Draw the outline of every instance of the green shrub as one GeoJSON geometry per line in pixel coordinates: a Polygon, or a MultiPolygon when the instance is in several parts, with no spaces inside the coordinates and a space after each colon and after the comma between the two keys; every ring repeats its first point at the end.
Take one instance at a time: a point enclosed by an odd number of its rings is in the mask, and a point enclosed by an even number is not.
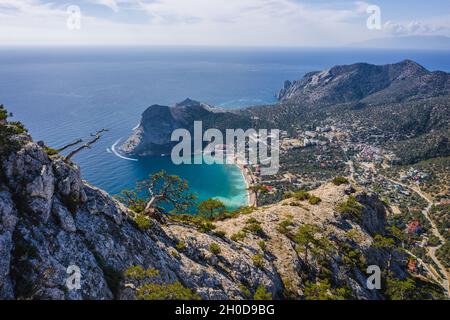
{"type": "Polygon", "coordinates": [[[136,215],[134,220],[138,226],[141,230],[145,230],[149,229],[152,225],[152,223],[151,219],[143,214],[136,214],[136,215]]]}
{"type": "Polygon", "coordinates": [[[227,233],[221,230],[217,230],[219,231],[215,231],[214,234],[215,235],[219,237],[220,238],[225,238],[226,234],[227,233]]]}
{"type": "Polygon", "coordinates": [[[247,299],[251,298],[251,293],[249,289],[243,284],[242,283],[239,287],[239,289],[244,297],[247,299]]]}
{"type": "Polygon", "coordinates": [[[241,231],[240,232],[233,234],[230,238],[231,240],[236,242],[241,241],[243,241],[246,237],[246,233],[241,231]]]}
{"type": "Polygon", "coordinates": [[[318,204],[322,201],[321,198],[312,195],[308,200],[308,202],[312,205],[316,205],[318,204]]]}
{"type": "Polygon", "coordinates": [[[310,194],[307,192],[303,190],[296,192],[293,195],[294,198],[299,201],[304,201],[309,199],[310,198],[310,194]]]}
{"type": "Polygon", "coordinates": [[[258,245],[262,251],[266,251],[267,247],[266,242],[261,240],[261,241],[258,242],[258,245]]]}
{"type": "Polygon", "coordinates": [[[360,260],[361,255],[360,252],[354,249],[347,249],[341,256],[343,264],[350,267],[354,267],[357,266],[357,265],[360,260]]]}
{"type": "Polygon", "coordinates": [[[200,300],[200,296],[194,292],[190,289],[183,286],[180,282],[177,281],[171,284],[156,284],[152,283],[150,284],[146,284],[138,288],[136,296],[138,300],[200,300]]]}
{"type": "Polygon", "coordinates": [[[221,249],[219,245],[215,243],[211,243],[209,247],[210,252],[215,255],[219,255],[221,253],[221,249]]]}
{"type": "Polygon", "coordinates": [[[137,265],[136,266],[132,266],[125,270],[124,275],[129,278],[131,278],[137,280],[141,280],[147,278],[151,278],[155,277],[159,274],[159,270],[153,269],[145,269],[141,266],[137,265]]]}
{"type": "Polygon", "coordinates": [[[6,122],[9,115],[7,111],[0,105],[0,156],[7,156],[12,153],[19,151],[23,143],[24,142],[13,138],[18,134],[21,134],[27,132],[26,128],[24,127],[22,123],[18,122],[6,122]]]}
{"type": "Polygon", "coordinates": [[[357,240],[359,236],[359,232],[355,229],[350,229],[352,230],[349,230],[346,234],[349,239],[353,240],[357,240]]]}
{"type": "Polygon", "coordinates": [[[407,278],[403,280],[399,280],[388,276],[386,283],[386,294],[390,300],[414,300],[419,291],[414,280],[411,278],[407,278]]]}
{"type": "Polygon", "coordinates": [[[3,105],[0,105],[0,121],[6,121],[8,117],[8,113],[6,109],[5,109],[3,105]]]}
{"type": "Polygon", "coordinates": [[[221,221],[232,218],[236,218],[242,215],[246,215],[250,214],[256,210],[256,208],[254,207],[243,207],[231,212],[226,212],[222,214],[217,214],[219,215],[215,216],[213,220],[216,221],[221,221]]]}
{"type": "Polygon", "coordinates": [[[199,227],[199,231],[205,233],[207,233],[213,231],[215,228],[216,230],[216,225],[209,221],[207,221],[202,223],[201,224],[199,227]]]}
{"type": "Polygon", "coordinates": [[[339,213],[344,214],[348,214],[356,218],[361,218],[362,211],[363,207],[357,200],[354,196],[349,196],[347,201],[343,203],[338,204],[337,208],[336,208],[339,213]]]}
{"type": "Polygon", "coordinates": [[[264,268],[264,258],[262,254],[257,254],[252,257],[253,264],[257,267],[261,269],[264,268]]]}
{"type": "Polygon", "coordinates": [[[349,295],[349,290],[346,288],[338,288],[336,289],[332,288],[328,280],[324,280],[317,283],[313,283],[309,281],[306,282],[304,292],[306,300],[345,300],[349,295]]]}
{"type": "Polygon", "coordinates": [[[375,234],[373,246],[377,248],[392,248],[395,246],[395,242],[394,239],[382,236],[383,235],[377,234],[376,236],[375,234]]]}
{"type": "Polygon", "coordinates": [[[436,247],[440,245],[441,244],[441,240],[436,236],[435,235],[431,235],[429,238],[428,243],[429,246],[436,247]]]}
{"type": "Polygon", "coordinates": [[[180,255],[177,251],[174,250],[169,253],[176,259],[179,260],[181,260],[181,256],[180,255]]]}
{"type": "Polygon", "coordinates": [[[244,223],[249,224],[260,224],[260,222],[255,218],[254,217],[247,219],[248,220],[244,223]]]}
{"type": "Polygon", "coordinates": [[[280,233],[285,235],[288,234],[289,231],[288,227],[292,226],[294,224],[292,220],[288,219],[286,220],[284,220],[279,223],[277,229],[280,233]]]}
{"type": "Polygon", "coordinates": [[[248,207],[243,207],[238,209],[233,212],[233,214],[238,215],[245,215],[250,214],[256,210],[256,208],[255,207],[251,207],[247,206],[248,207]]]}
{"type": "Polygon", "coordinates": [[[10,120],[9,125],[13,127],[14,131],[16,134],[20,134],[27,133],[28,131],[22,123],[17,121],[11,121],[10,120]]]}
{"type": "Polygon", "coordinates": [[[58,151],[54,149],[47,146],[44,147],[44,152],[49,156],[57,155],[58,153],[58,151]]]}
{"type": "Polygon", "coordinates": [[[186,243],[183,241],[179,241],[176,246],[176,249],[180,251],[182,251],[182,250],[186,249],[186,243]]]}
{"type": "Polygon", "coordinates": [[[249,232],[255,235],[263,236],[264,235],[264,231],[260,224],[248,224],[244,229],[245,232],[249,232]]]}
{"type": "Polygon", "coordinates": [[[339,186],[343,184],[348,184],[349,182],[349,180],[347,178],[340,176],[336,177],[332,180],[333,185],[339,186]]]}
{"type": "Polygon", "coordinates": [[[254,300],[272,300],[273,298],[272,294],[269,292],[267,290],[263,285],[259,285],[256,290],[255,294],[254,295],[254,300]]]}

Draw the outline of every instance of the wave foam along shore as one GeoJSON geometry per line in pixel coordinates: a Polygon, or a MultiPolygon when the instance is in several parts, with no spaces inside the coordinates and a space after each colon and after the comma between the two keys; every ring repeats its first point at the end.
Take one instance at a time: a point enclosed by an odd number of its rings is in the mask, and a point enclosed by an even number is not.
{"type": "MultiPolygon", "coordinates": [[[[242,176],[244,182],[247,195],[247,206],[256,207],[257,202],[255,193],[248,189],[253,185],[253,180],[251,174],[245,166],[245,161],[241,160],[238,156],[230,154],[226,152],[215,150],[215,156],[225,156],[226,160],[221,159],[224,163],[228,163],[236,166],[239,170],[242,176]],[[230,162],[229,159],[233,159],[230,162]]],[[[207,156],[203,152],[203,157],[207,156]]],[[[208,157],[212,157],[209,154],[208,157]]]]}
{"type": "Polygon", "coordinates": [[[118,145],[122,138],[120,138],[112,145],[111,150],[113,153],[115,155],[120,158],[125,160],[138,162],[138,159],[134,159],[132,158],[126,157],[122,155],[116,150],[116,146],[118,145]]]}

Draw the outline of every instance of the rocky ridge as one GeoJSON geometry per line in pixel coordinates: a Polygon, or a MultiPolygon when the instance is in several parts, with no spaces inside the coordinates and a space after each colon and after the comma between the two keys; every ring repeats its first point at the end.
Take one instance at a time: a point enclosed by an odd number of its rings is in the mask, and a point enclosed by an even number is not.
{"type": "Polygon", "coordinates": [[[423,98],[449,94],[450,90],[450,74],[443,72],[431,72],[415,62],[410,60],[405,60],[399,63],[384,65],[374,65],[365,63],[337,66],[327,70],[308,73],[300,80],[292,82],[287,81],[278,95],[279,100],[285,102],[297,102],[313,104],[332,104],[359,101],[364,103],[391,102],[397,102],[418,97],[423,98]]]}
{"type": "MultiPolygon", "coordinates": [[[[158,276],[151,281],[163,284],[179,281],[186,287],[193,289],[202,299],[245,299],[249,292],[253,295],[257,287],[262,286],[275,298],[304,298],[304,288],[309,274],[319,274],[326,269],[333,284],[347,288],[351,297],[366,299],[383,299],[380,294],[365,287],[366,275],[360,266],[347,264],[338,248],[344,244],[359,252],[364,265],[373,263],[382,266],[387,264],[389,252],[372,249],[373,235],[382,233],[386,213],[384,206],[375,196],[359,191],[354,194],[364,207],[361,221],[357,222],[337,212],[334,207],[354,191],[344,186],[326,185],[313,192],[324,201],[314,206],[307,203],[297,206],[290,206],[291,198],[277,205],[259,209],[249,214],[218,222],[215,231],[201,232],[197,226],[170,220],[163,224],[153,220],[150,229],[142,230],[134,220],[134,213],[104,192],[82,181],[79,168],[72,162],[67,163],[58,155],[49,156],[41,143],[34,143],[27,134],[16,138],[22,142],[19,151],[7,155],[2,153],[0,167],[0,299],[136,299],[136,287],[123,275],[127,269],[135,265],[158,270],[158,276]],[[321,231],[320,236],[330,240],[335,248],[326,259],[314,253],[306,260],[303,254],[297,252],[295,243],[289,234],[279,233],[278,224],[287,219],[291,221],[288,227],[292,234],[298,226],[307,223],[315,224],[321,231]],[[81,290],[66,289],[67,267],[76,264],[81,270],[81,290]],[[263,234],[246,233],[244,238],[231,240],[232,235],[242,229],[249,223],[249,219],[259,221],[263,234]],[[356,230],[357,240],[349,240],[346,235],[349,230],[356,230]],[[212,253],[211,247],[213,243],[219,246],[220,252],[212,253]],[[261,240],[267,244],[265,249],[261,249],[261,240]]],[[[393,269],[402,274],[402,267],[395,265],[393,269]]]]}
{"type": "MultiPolygon", "coordinates": [[[[448,122],[445,116],[450,95],[450,73],[438,71],[431,72],[410,59],[398,63],[385,65],[374,65],[365,63],[337,66],[327,70],[307,73],[300,81],[286,81],[278,96],[279,104],[228,110],[224,110],[188,99],[172,107],[155,105],[150,107],[144,112],[139,126],[120,148],[123,153],[141,156],[169,154],[175,144],[170,142],[172,132],[178,128],[185,128],[192,134],[194,121],[202,120],[204,130],[214,128],[222,131],[226,129],[275,128],[293,133],[293,128],[306,128],[318,126],[321,121],[344,122],[347,127],[358,121],[364,127],[388,127],[386,142],[392,137],[394,142],[399,142],[401,149],[411,149],[410,144],[429,146],[430,151],[424,153],[435,156],[448,154],[448,142],[445,138],[448,122]],[[413,136],[417,136],[418,140],[404,141],[409,146],[403,147],[403,140],[409,140],[413,136]],[[385,114],[391,114],[394,124],[386,120],[385,114]],[[404,124],[399,127],[396,123],[404,124]]],[[[427,155],[419,156],[423,161],[427,155]]]]}

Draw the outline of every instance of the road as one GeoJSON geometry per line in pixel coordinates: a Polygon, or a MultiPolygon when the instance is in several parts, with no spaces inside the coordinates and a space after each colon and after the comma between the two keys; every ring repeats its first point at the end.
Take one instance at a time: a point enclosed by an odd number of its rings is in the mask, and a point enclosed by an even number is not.
{"type": "MultiPolygon", "coordinates": [[[[443,279],[435,269],[434,266],[426,263],[408,251],[406,252],[414,257],[427,269],[431,276],[434,280],[441,284],[441,285],[447,293],[447,295],[450,299],[450,286],[449,288],[450,281],[450,277],[449,273],[447,269],[439,260],[436,256],[436,251],[444,244],[446,240],[440,233],[435,223],[430,217],[429,213],[433,205],[433,201],[426,196],[419,188],[410,186],[395,180],[389,178],[383,175],[379,174],[375,168],[371,167],[374,172],[385,179],[395,184],[397,184],[407,189],[416,193],[428,203],[428,205],[422,212],[425,217],[429,222],[431,226],[431,230],[434,236],[435,236],[440,240],[441,244],[437,246],[433,247],[427,247],[427,252],[429,256],[435,263],[438,266],[440,274],[443,274],[443,279]]],[[[341,147],[343,151],[346,158],[347,162],[346,162],[349,167],[351,180],[355,183],[354,175],[355,171],[354,162],[351,160],[349,158],[346,151],[341,147]]]]}
{"type": "MultiPolygon", "coordinates": [[[[437,246],[433,247],[427,247],[428,254],[438,267],[440,272],[443,276],[443,279],[440,275],[441,281],[439,281],[446,291],[449,298],[450,298],[450,293],[449,282],[450,276],[447,269],[439,260],[436,256],[436,251],[444,244],[446,240],[440,233],[436,225],[429,215],[431,209],[433,205],[433,201],[420,190],[419,188],[410,186],[400,182],[387,177],[380,174],[378,175],[382,177],[392,183],[397,184],[407,189],[416,193],[428,203],[428,205],[422,212],[425,218],[430,222],[432,234],[440,240],[441,244],[437,246]]],[[[428,270],[436,270],[432,265],[428,265],[422,261],[422,264],[424,264],[428,270]]]]}

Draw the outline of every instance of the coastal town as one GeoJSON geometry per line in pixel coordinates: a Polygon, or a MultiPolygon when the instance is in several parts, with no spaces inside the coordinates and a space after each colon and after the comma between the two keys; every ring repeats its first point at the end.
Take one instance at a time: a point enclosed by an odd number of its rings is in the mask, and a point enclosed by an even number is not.
{"type": "Polygon", "coordinates": [[[261,176],[261,165],[238,162],[249,190],[249,206],[264,206],[281,200],[286,193],[301,190],[311,190],[337,176],[345,176],[356,185],[378,194],[388,206],[390,211],[388,219],[398,224],[404,241],[404,248],[412,257],[407,261],[408,270],[418,277],[428,277],[441,284],[448,289],[449,267],[442,264],[442,259],[446,259],[447,245],[445,240],[448,235],[448,215],[449,211],[448,186],[448,168],[430,170],[426,168],[404,167],[398,172],[398,158],[395,153],[380,146],[376,134],[370,134],[372,141],[368,143],[352,128],[328,124],[308,130],[296,130],[294,135],[289,135],[287,131],[281,131],[280,152],[280,172],[274,176],[261,176]],[[435,185],[445,186],[441,193],[431,192],[426,188],[432,180],[435,185]],[[446,212],[440,221],[430,213],[439,209],[446,212]],[[440,253],[440,259],[436,257],[436,252],[440,253]]]}

